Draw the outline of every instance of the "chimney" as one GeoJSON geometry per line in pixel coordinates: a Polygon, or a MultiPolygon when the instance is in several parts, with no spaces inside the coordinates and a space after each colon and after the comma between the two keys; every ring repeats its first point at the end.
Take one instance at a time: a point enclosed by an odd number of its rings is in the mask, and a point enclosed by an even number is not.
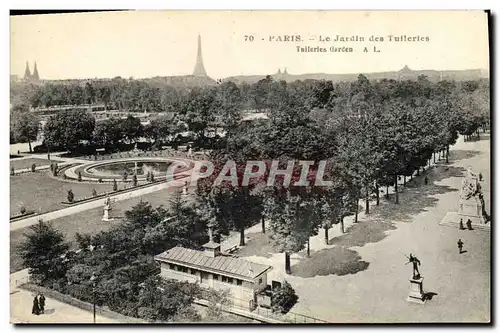
{"type": "Polygon", "coordinates": [[[212,229],[210,226],[208,229],[209,238],[209,242],[203,245],[204,249],[203,253],[204,253],[205,256],[214,258],[215,257],[219,255],[220,255],[220,244],[213,241],[213,236],[212,229]]]}

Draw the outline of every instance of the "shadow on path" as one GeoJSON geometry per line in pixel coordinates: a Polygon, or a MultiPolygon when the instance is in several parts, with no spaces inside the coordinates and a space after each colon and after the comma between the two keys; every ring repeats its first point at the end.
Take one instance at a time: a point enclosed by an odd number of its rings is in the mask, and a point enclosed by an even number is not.
{"type": "Polygon", "coordinates": [[[450,150],[449,155],[449,159],[452,163],[459,160],[463,160],[471,158],[483,153],[481,151],[473,150],[450,150]]]}
{"type": "Polygon", "coordinates": [[[338,246],[333,248],[320,250],[312,254],[308,260],[303,260],[291,267],[292,275],[295,276],[306,278],[317,276],[326,276],[332,274],[342,276],[342,275],[353,274],[367,269],[369,265],[369,262],[363,261],[357,252],[342,246],[338,246]]]}
{"type": "MultiPolygon", "coordinates": [[[[408,187],[400,195],[400,204],[397,205],[391,202],[387,202],[379,206],[373,206],[371,214],[367,215],[359,222],[351,225],[347,233],[333,238],[328,242],[336,247],[321,250],[312,254],[309,259],[301,261],[292,267],[292,276],[311,277],[318,275],[322,276],[331,274],[338,275],[354,274],[368,268],[369,262],[363,261],[355,250],[350,249],[350,247],[361,247],[368,243],[375,243],[381,241],[388,235],[387,231],[395,230],[398,222],[408,223],[413,221],[414,216],[428,209],[437,205],[438,199],[433,196],[459,190],[448,186],[437,185],[431,182],[427,185],[417,185],[413,187],[408,187]]],[[[436,178],[447,178],[458,174],[462,175],[462,169],[444,166],[442,171],[438,170],[436,178]]],[[[429,175],[430,180],[434,180],[434,177],[429,175]]],[[[414,180],[419,182],[421,177],[414,180]]]]}
{"type": "Polygon", "coordinates": [[[250,238],[246,243],[246,246],[240,248],[233,253],[239,257],[256,256],[268,258],[272,257],[273,253],[277,253],[273,249],[271,244],[270,235],[261,233],[253,233],[247,236],[250,238]]]}

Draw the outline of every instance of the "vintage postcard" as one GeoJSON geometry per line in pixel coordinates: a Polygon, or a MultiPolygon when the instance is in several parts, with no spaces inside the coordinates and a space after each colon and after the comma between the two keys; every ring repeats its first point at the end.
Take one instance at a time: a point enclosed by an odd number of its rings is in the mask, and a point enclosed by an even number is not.
{"type": "Polygon", "coordinates": [[[491,323],[491,198],[489,13],[485,11],[166,11],[162,10],[41,14],[11,13],[10,125],[10,323],[252,323],[256,324],[431,323],[491,323]]]}

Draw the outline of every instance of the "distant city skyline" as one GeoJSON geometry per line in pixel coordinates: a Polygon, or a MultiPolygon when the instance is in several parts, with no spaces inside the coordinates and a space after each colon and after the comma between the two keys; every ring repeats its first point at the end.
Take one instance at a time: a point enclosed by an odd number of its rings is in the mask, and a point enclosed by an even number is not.
{"type": "Polygon", "coordinates": [[[40,78],[47,80],[125,77],[144,78],[158,76],[183,76],[192,74],[196,63],[198,33],[201,37],[204,65],[207,75],[215,79],[233,76],[275,74],[278,70],[286,68],[289,74],[325,73],[330,74],[346,74],[397,71],[406,66],[413,70],[454,70],[477,69],[489,70],[489,56],[487,16],[483,11],[424,12],[297,12],[195,12],[136,11],[41,15],[11,17],[11,74],[22,77],[27,63],[37,62],[40,78]],[[296,46],[340,46],[344,44],[318,42],[319,36],[337,36],[377,36],[400,35],[429,37],[429,42],[410,42],[390,43],[386,41],[382,43],[364,42],[348,43],[357,49],[376,46],[381,53],[305,53],[296,51],[296,46]],[[269,37],[282,35],[302,36],[302,42],[270,42],[269,37]],[[254,41],[244,40],[250,35],[254,36],[254,41]]]}

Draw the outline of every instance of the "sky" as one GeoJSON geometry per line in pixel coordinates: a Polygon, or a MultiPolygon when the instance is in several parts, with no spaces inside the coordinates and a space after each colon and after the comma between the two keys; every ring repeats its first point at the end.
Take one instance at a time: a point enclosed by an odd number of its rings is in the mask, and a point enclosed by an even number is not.
{"type": "Polygon", "coordinates": [[[15,16],[11,16],[11,74],[23,76],[27,60],[32,71],[35,60],[41,79],[106,78],[118,76],[140,78],[158,76],[191,75],[195,66],[198,34],[201,34],[204,65],[209,76],[215,79],[238,75],[255,75],[274,74],[277,70],[286,68],[290,74],[318,73],[363,73],[398,70],[407,65],[412,69],[458,70],[463,69],[489,69],[489,55],[487,15],[481,11],[382,11],[376,12],[354,11],[348,12],[332,11],[130,11],[126,12],[111,12],[15,16]],[[353,53],[329,52],[297,52],[297,47],[353,47],[353,53]],[[365,42],[320,42],[318,36],[334,38],[337,34],[344,36],[356,35],[365,38],[365,42]],[[429,42],[389,42],[387,35],[399,35],[429,37],[429,42]],[[276,42],[277,36],[300,35],[302,41],[276,42]],[[385,38],[383,42],[368,41],[371,35],[385,38]],[[380,52],[373,52],[374,45],[380,52]],[[366,46],[369,52],[362,52],[366,46]]]}

